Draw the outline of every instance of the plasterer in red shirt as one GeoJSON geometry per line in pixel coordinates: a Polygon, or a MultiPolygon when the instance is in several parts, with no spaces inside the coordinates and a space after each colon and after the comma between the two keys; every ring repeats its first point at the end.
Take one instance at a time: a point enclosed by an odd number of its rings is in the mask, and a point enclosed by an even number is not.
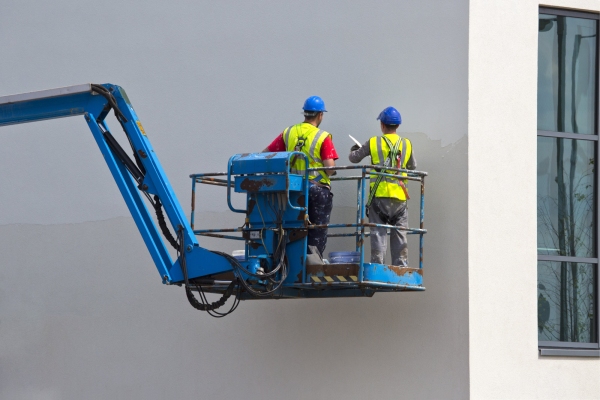
{"type": "MultiPolygon", "coordinates": [[[[335,161],[338,156],[332,141],[331,134],[319,128],[326,110],[323,100],[317,96],[311,96],[305,102],[303,107],[305,119],[302,123],[287,127],[263,152],[300,151],[307,155],[309,162],[308,168],[329,167],[335,166],[335,161]]],[[[329,224],[332,207],[332,197],[329,176],[336,172],[335,171],[320,171],[310,172],[309,177],[310,181],[308,209],[309,219],[312,224],[319,225],[329,224]]],[[[327,229],[308,229],[308,246],[314,246],[322,256],[325,250],[327,239],[327,229]]],[[[307,166],[302,158],[297,157],[292,166],[292,172],[303,174],[307,166]]]]}

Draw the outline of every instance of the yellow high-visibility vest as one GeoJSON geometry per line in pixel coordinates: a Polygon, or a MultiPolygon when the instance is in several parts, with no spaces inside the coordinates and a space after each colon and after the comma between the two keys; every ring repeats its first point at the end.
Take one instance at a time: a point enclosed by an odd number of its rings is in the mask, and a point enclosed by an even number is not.
{"type": "MultiPolygon", "coordinates": [[[[301,123],[287,128],[283,131],[283,138],[287,151],[300,151],[308,156],[309,168],[314,168],[323,167],[323,162],[320,157],[321,146],[325,140],[330,134],[308,123],[301,123]]],[[[305,175],[306,166],[303,157],[295,157],[292,164],[292,173],[301,175],[305,175]]],[[[330,180],[328,175],[323,171],[309,172],[309,179],[319,182],[323,184],[330,185],[330,180]]]]}
{"type": "MultiPolygon", "coordinates": [[[[374,197],[395,198],[401,200],[406,201],[406,193],[400,185],[400,179],[391,177],[383,177],[378,185],[374,197]]],[[[383,166],[390,152],[390,148],[382,136],[371,137],[369,144],[372,163],[374,165],[381,165],[383,166]]],[[[399,146],[402,165],[398,167],[398,161],[394,160],[387,166],[392,167],[406,169],[407,164],[412,152],[412,145],[409,139],[403,138],[394,133],[384,135],[394,146],[398,140],[402,140],[399,146]]],[[[370,186],[372,191],[378,176],[371,174],[370,179],[370,186]]],[[[394,174],[394,171],[387,171],[381,170],[381,172],[390,173],[394,174]]],[[[399,176],[406,176],[406,173],[400,173],[399,176]]]]}

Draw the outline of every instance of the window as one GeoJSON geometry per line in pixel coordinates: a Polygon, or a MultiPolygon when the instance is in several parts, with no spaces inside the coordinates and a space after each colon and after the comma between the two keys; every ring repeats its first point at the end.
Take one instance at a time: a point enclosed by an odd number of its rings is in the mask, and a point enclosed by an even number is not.
{"type": "Polygon", "coordinates": [[[557,355],[556,349],[580,349],[583,355],[600,355],[598,341],[598,263],[599,234],[598,227],[598,175],[596,166],[598,155],[598,15],[554,9],[540,8],[538,42],[538,133],[537,202],[538,250],[538,340],[541,349],[553,349],[552,355],[557,355]]]}

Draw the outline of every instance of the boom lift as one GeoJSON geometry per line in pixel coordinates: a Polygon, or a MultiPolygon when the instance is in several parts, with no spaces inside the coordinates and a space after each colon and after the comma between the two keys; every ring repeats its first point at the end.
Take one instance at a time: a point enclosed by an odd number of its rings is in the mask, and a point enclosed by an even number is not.
{"type": "Polygon", "coordinates": [[[240,154],[230,157],[225,173],[192,174],[192,211],[189,223],[123,87],[110,84],[84,84],[50,90],[0,97],[0,126],[10,125],[78,115],[83,115],[133,217],[164,284],[184,286],[190,305],[216,316],[223,316],[234,310],[241,299],[314,298],[372,296],[375,292],[424,291],[422,276],[423,260],[424,179],[427,173],[390,168],[383,172],[370,165],[334,167],[328,169],[359,171],[359,176],[332,177],[335,181],[352,180],[357,181],[357,207],[356,222],[347,224],[329,224],[328,228],[350,228],[353,232],[329,233],[331,237],[355,236],[355,250],[360,253],[360,262],[328,264],[307,264],[307,229],[323,228],[310,223],[307,213],[308,199],[308,168],[303,176],[290,173],[292,157],[307,157],[301,152],[240,154]],[[368,191],[367,180],[372,173],[396,178],[401,171],[409,175],[402,178],[420,182],[420,225],[418,229],[408,228],[406,233],[419,235],[419,268],[414,268],[368,263],[364,259],[364,240],[369,235],[365,227],[382,226],[391,229],[401,229],[393,226],[366,223],[365,207],[368,191]],[[232,212],[245,214],[244,226],[238,228],[194,230],[196,184],[208,184],[226,187],[227,203],[232,212]],[[243,241],[245,246],[244,256],[240,259],[219,251],[211,251],[200,246],[197,236],[209,236],[243,241]],[[133,157],[129,156],[113,136],[105,120],[112,109],[131,146],[133,157]],[[246,194],[246,209],[236,209],[231,202],[231,190],[246,194]],[[235,299],[231,308],[226,312],[215,311],[233,295],[235,299]],[[161,233],[178,254],[173,262],[161,233]],[[220,294],[221,298],[211,304],[206,297],[206,292],[220,294]],[[148,208],[144,196],[156,213],[157,226],[148,208]],[[166,223],[164,213],[170,223],[173,234],[166,223]],[[243,236],[234,236],[230,232],[238,232],[243,236]]]}

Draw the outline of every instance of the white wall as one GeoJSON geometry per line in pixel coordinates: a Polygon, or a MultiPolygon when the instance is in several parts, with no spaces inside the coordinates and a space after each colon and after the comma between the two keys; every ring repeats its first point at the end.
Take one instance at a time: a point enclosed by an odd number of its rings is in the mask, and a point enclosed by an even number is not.
{"type": "MultiPolygon", "coordinates": [[[[348,133],[362,140],[378,133],[377,114],[389,104],[400,108],[404,121],[401,131],[412,139],[420,169],[428,171],[426,208],[425,293],[380,294],[371,299],[244,302],[233,315],[217,321],[190,308],[181,288],[162,286],[141,240],[82,117],[3,128],[0,132],[0,322],[0,399],[213,398],[371,398],[464,398],[468,396],[467,225],[467,2],[413,1],[384,1],[222,2],[206,1],[142,2],[62,0],[51,2],[5,0],[0,15],[0,95],[89,82],[111,82],[125,87],[184,208],[188,209],[190,172],[223,170],[230,154],[263,149],[285,126],[299,121],[302,102],[309,95],[320,94],[329,109],[322,127],[332,132],[343,165],[351,142],[348,133]]],[[[199,226],[241,226],[237,217],[227,213],[223,195],[208,190],[199,195],[199,226]]],[[[353,196],[342,186],[335,186],[335,218],[352,218],[353,196]]],[[[230,244],[201,241],[212,249],[230,250],[230,244]]],[[[343,248],[340,242],[331,242],[330,250],[343,248]]]]}
{"type": "MultiPolygon", "coordinates": [[[[519,398],[562,399],[600,398],[600,360],[539,357],[537,342],[536,174],[537,88],[537,25],[539,1],[471,0],[469,30],[469,322],[470,393],[472,398],[519,398]]],[[[580,9],[600,11],[599,1],[565,1],[549,1],[544,4],[580,9]]]]}

